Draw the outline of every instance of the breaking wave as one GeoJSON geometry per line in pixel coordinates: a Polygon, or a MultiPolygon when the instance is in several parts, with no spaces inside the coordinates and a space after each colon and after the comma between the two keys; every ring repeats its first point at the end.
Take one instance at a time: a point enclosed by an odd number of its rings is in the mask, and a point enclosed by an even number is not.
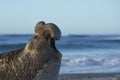
{"type": "Polygon", "coordinates": [[[97,65],[102,66],[111,66],[120,65],[120,58],[91,58],[84,57],[80,58],[76,58],[70,59],[65,60],[67,59],[63,60],[62,64],[65,66],[93,66],[97,65]]]}
{"type": "Polygon", "coordinates": [[[101,41],[110,42],[120,42],[120,37],[115,37],[111,38],[104,39],[101,41]]]}

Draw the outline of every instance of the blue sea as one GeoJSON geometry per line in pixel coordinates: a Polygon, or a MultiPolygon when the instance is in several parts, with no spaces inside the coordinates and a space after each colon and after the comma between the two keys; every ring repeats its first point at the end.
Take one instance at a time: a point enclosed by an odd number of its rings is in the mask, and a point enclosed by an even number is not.
{"type": "MultiPolygon", "coordinates": [[[[58,49],[62,54],[63,55],[61,68],[60,72],[61,74],[68,73],[103,73],[116,72],[120,72],[120,35],[69,35],[67,36],[62,36],[62,38],[58,41],[56,41],[56,45],[58,49]]],[[[9,51],[18,49],[24,47],[27,42],[34,36],[32,35],[19,35],[16,34],[12,35],[0,35],[0,53],[9,51]]]]}

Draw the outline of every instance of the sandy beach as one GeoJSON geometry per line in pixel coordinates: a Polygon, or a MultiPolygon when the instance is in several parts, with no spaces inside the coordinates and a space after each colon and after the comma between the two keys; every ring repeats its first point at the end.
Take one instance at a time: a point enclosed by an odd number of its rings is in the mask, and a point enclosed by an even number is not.
{"type": "Polygon", "coordinates": [[[57,80],[120,80],[120,73],[82,73],[84,74],[81,73],[79,74],[60,74],[59,79],[57,80]]]}

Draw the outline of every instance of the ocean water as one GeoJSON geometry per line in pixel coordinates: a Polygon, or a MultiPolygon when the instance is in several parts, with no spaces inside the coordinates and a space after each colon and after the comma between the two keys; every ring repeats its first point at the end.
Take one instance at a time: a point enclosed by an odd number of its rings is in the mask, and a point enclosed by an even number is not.
{"type": "MultiPolygon", "coordinates": [[[[62,36],[62,37],[58,42],[57,40],[56,45],[58,49],[62,54],[63,55],[61,68],[60,72],[61,74],[66,73],[98,73],[115,72],[120,72],[120,35],[69,35],[67,36],[62,36]]],[[[0,35],[0,53],[9,51],[18,49],[24,47],[27,42],[34,36],[32,35],[0,35]]]]}

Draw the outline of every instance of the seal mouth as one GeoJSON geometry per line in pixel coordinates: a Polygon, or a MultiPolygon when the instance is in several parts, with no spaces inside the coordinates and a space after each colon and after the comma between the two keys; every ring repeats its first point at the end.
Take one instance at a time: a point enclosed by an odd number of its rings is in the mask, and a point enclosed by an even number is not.
{"type": "Polygon", "coordinates": [[[49,41],[50,48],[51,46],[55,51],[59,52],[56,47],[55,43],[55,39],[54,38],[50,38],[49,41]]]}
{"type": "Polygon", "coordinates": [[[55,43],[55,39],[53,38],[49,38],[49,44],[51,48],[55,51],[55,53],[53,57],[53,58],[59,62],[61,60],[62,56],[62,55],[57,49],[55,43]]]}

